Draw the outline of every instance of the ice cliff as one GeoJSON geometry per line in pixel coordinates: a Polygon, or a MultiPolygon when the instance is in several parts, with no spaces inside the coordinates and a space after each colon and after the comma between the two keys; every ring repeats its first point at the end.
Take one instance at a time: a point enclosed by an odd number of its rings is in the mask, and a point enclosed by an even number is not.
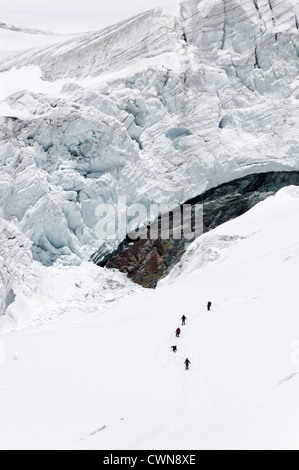
{"type": "MultiPolygon", "coordinates": [[[[2,98],[0,105],[0,204],[1,230],[16,233],[14,240],[26,263],[39,262],[46,266],[55,264],[76,265],[89,258],[102,245],[95,233],[95,209],[102,200],[115,205],[119,195],[127,195],[129,205],[137,201],[147,205],[151,202],[183,202],[221,184],[249,175],[261,172],[299,170],[298,146],[299,142],[299,78],[299,0],[192,0],[182,2],[180,15],[176,18],[168,16],[159,10],[151,11],[104,30],[71,37],[49,37],[43,46],[40,34],[36,34],[36,47],[24,50],[26,32],[1,29],[0,39],[12,34],[22,34],[22,44],[10,51],[0,46],[0,78],[2,98]]],[[[12,285],[3,261],[1,265],[1,299],[9,299],[12,285]]],[[[9,242],[3,241],[0,254],[6,263],[12,256],[9,242]]],[[[1,300],[1,314],[7,301],[1,300]]]]}

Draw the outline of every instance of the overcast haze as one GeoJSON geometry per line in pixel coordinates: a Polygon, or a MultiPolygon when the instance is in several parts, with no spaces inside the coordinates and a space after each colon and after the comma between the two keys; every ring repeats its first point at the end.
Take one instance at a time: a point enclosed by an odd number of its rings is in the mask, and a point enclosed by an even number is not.
{"type": "Polygon", "coordinates": [[[99,29],[127,18],[144,11],[161,6],[166,12],[175,13],[178,9],[180,0],[82,0],[53,0],[49,1],[33,0],[11,0],[4,5],[0,7],[0,21],[10,21],[22,25],[31,26],[42,29],[46,29],[61,32],[74,32],[99,29]]]}

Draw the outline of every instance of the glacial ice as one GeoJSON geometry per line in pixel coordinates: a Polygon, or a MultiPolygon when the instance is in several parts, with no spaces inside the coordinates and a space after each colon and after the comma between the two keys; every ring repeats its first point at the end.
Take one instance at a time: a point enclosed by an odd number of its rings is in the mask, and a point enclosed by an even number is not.
{"type": "MultiPolygon", "coordinates": [[[[252,173],[280,170],[298,170],[299,118],[299,57],[299,0],[184,0],[178,18],[171,17],[158,10],[153,10],[101,31],[69,38],[57,38],[57,44],[39,45],[32,49],[0,52],[0,83],[12,93],[4,96],[0,104],[0,230],[16,230],[21,259],[27,262],[41,262],[45,267],[57,263],[75,266],[88,259],[103,244],[96,236],[96,207],[103,202],[115,205],[119,196],[127,195],[128,203],[181,203],[217,185],[252,173]]],[[[13,287],[1,262],[1,314],[5,309],[5,300],[13,287]]],[[[4,260],[11,259],[10,246],[5,237],[1,251],[4,260]]],[[[9,31],[9,35],[22,33],[9,31]]]]}

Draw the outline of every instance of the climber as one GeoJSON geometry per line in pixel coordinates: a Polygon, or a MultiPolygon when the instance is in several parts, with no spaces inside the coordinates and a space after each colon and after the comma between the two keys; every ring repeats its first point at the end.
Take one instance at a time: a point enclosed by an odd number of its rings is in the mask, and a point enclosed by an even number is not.
{"type": "Polygon", "coordinates": [[[185,362],[186,368],[186,370],[189,370],[189,366],[191,363],[188,358],[187,358],[185,362]]]}
{"type": "Polygon", "coordinates": [[[177,346],[172,346],[171,348],[174,353],[178,352],[177,351],[177,346]]]}
{"type": "Polygon", "coordinates": [[[182,326],[183,326],[187,323],[186,322],[187,319],[185,315],[183,315],[182,319],[181,317],[182,322],[182,326]]]}
{"type": "Polygon", "coordinates": [[[212,306],[212,302],[209,301],[207,305],[207,310],[210,311],[212,306]]]}
{"type": "Polygon", "coordinates": [[[179,328],[177,328],[176,333],[176,337],[179,338],[181,333],[181,329],[179,328]]]}

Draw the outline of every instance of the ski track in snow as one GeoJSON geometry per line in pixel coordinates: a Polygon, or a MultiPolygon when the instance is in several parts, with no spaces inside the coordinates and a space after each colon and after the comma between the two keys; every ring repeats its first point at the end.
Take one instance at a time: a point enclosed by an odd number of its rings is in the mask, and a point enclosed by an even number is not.
{"type": "Polygon", "coordinates": [[[94,436],[100,432],[101,432],[107,428],[107,426],[105,425],[97,429],[91,433],[90,432],[89,437],[93,437],[94,436]]]}
{"type": "Polygon", "coordinates": [[[180,391],[180,396],[176,411],[173,417],[166,422],[152,433],[144,435],[132,442],[128,449],[147,450],[159,448],[159,443],[181,428],[192,413],[193,408],[200,400],[204,400],[206,392],[205,387],[205,371],[200,369],[200,364],[192,363],[192,358],[189,372],[183,369],[185,368],[184,362],[187,357],[193,357],[190,353],[190,341],[191,337],[190,332],[195,323],[200,323],[200,319],[203,314],[188,314],[186,325],[182,326],[180,321],[176,327],[180,326],[182,333],[180,338],[176,338],[175,332],[165,338],[163,344],[156,354],[155,360],[166,370],[170,368],[177,377],[177,382],[176,386],[180,391]],[[168,345],[174,345],[177,343],[178,349],[177,353],[173,353],[168,345]],[[192,366],[196,368],[192,372],[192,366]]]}

